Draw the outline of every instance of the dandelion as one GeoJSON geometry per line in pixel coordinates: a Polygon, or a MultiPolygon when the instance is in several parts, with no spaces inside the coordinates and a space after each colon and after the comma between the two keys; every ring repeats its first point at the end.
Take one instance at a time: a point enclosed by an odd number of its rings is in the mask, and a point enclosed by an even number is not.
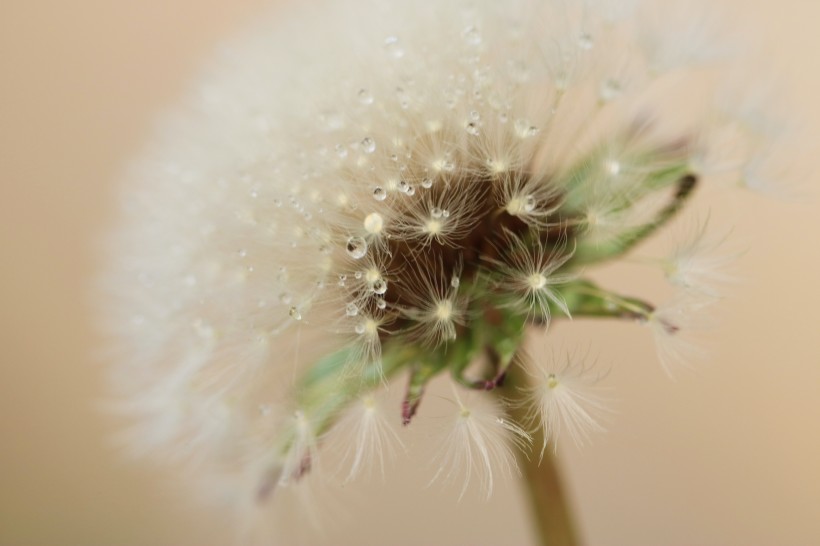
{"type": "MultiPolygon", "coordinates": [[[[432,422],[423,403],[431,380],[448,374],[454,383],[454,414],[444,430],[434,475],[443,481],[476,479],[487,496],[506,471],[551,465],[546,445],[565,433],[578,444],[597,431],[603,402],[588,388],[589,370],[571,352],[566,362],[522,364],[521,347],[532,324],[545,330],[558,317],[619,319],[649,325],[666,368],[690,355],[678,342],[691,323],[692,305],[655,308],[638,277],[628,289],[637,296],[620,295],[585,277],[598,266],[618,262],[675,218],[709,177],[711,167],[752,187],[774,168],[771,124],[755,124],[753,143],[723,147],[733,139],[755,93],[737,97],[738,116],[707,99],[725,88],[730,49],[710,46],[711,26],[705,30],[682,6],[674,20],[637,2],[612,0],[424,1],[329,0],[320,10],[265,18],[225,49],[131,172],[122,197],[123,224],[112,236],[105,319],[114,341],[113,406],[134,424],[125,437],[133,452],[185,467],[196,485],[218,482],[222,500],[257,513],[306,483],[333,488],[322,461],[331,450],[345,459],[347,481],[387,466],[405,431],[393,431],[374,398],[376,390],[398,383],[402,388],[401,421],[413,429],[432,422]],[[541,457],[529,453],[530,438],[523,425],[542,429],[541,457]],[[680,89],[705,89],[698,101],[680,89]]],[[[709,242],[705,223],[660,266],[671,282],[717,295],[722,248],[709,242]]],[[[542,515],[564,501],[535,494],[542,515]]]]}

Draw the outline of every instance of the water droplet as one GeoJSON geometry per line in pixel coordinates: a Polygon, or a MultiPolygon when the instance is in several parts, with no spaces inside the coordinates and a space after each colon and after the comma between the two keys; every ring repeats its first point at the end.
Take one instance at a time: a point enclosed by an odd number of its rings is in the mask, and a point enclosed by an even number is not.
{"type": "Polygon", "coordinates": [[[476,26],[472,25],[464,29],[462,35],[465,41],[470,45],[475,46],[479,45],[482,41],[482,37],[479,30],[476,26]]]}
{"type": "Polygon", "coordinates": [[[450,213],[447,209],[443,209],[445,210],[442,210],[442,216],[445,218],[449,218],[450,214],[450,213]]]}
{"type": "Polygon", "coordinates": [[[363,275],[361,271],[356,271],[354,274],[354,278],[358,280],[362,278],[363,275]]]}
{"type": "Polygon", "coordinates": [[[594,42],[593,38],[588,32],[584,32],[579,35],[578,41],[578,46],[583,50],[589,50],[593,48],[594,42]]]}
{"type": "Polygon", "coordinates": [[[340,158],[344,158],[348,156],[348,151],[346,147],[345,146],[341,144],[336,144],[335,149],[337,154],[340,158]]]}
{"type": "Polygon", "coordinates": [[[387,282],[382,279],[378,279],[373,282],[371,289],[376,294],[383,295],[387,290],[387,282]]]}
{"type": "Polygon", "coordinates": [[[362,150],[366,153],[373,153],[376,148],[376,144],[373,138],[369,137],[362,138],[361,145],[362,150]]]}
{"type": "Polygon", "coordinates": [[[441,218],[443,214],[443,212],[441,208],[437,207],[433,207],[430,212],[432,218],[441,218]]]}
{"type": "Polygon", "coordinates": [[[466,131],[470,134],[474,136],[478,136],[479,132],[478,126],[476,122],[468,122],[465,126],[466,131]]]}
{"type": "Polygon", "coordinates": [[[456,288],[460,287],[460,279],[457,275],[453,275],[451,281],[451,287],[456,288]]]}
{"type": "Polygon", "coordinates": [[[373,192],[373,196],[375,200],[379,201],[383,201],[387,198],[387,193],[385,189],[379,186],[378,186],[374,188],[373,192]]]}
{"type": "Polygon", "coordinates": [[[355,303],[348,303],[346,307],[345,312],[348,317],[352,317],[357,315],[359,311],[359,310],[355,303]]]}
{"type": "Polygon", "coordinates": [[[358,99],[361,104],[365,105],[369,105],[374,102],[374,98],[367,89],[360,89],[357,94],[358,99]]]}
{"type": "Polygon", "coordinates": [[[470,112],[470,118],[474,121],[479,121],[481,117],[479,112],[475,110],[474,110],[470,112]]]}
{"type": "Polygon", "coordinates": [[[523,205],[523,210],[528,213],[534,211],[536,207],[536,200],[534,196],[530,195],[525,195],[523,205]]]}
{"type": "Polygon", "coordinates": [[[362,237],[356,236],[348,237],[346,248],[348,255],[355,259],[360,259],[366,255],[368,247],[367,242],[362,237]]]}
{"type": "Polygon", "coordinates": [[[356,333],[360,335],[365,333],[366,329],[365,322],[361,321],[355,325],[354,330],[356,333]]]}
{"type": "Polygon", "coordinates": [[[340,274],[338,277],[338,286],[343,287],[345,286],[347,278],[347,275],[343,274],[340,274]]]}
{"type": "Polygon", "coordinates": [[[515,121],[514,127],[516,132],[520,138],[528,138],[536,135],[539,133],[539,129],[535,126],[531,125],[529,121],[523,119],[519,119],[515,121]]]}
{"type": "Polygon", "coordinates": [[[240,249],[238,252],[239,257],[241,258],[245,258],[247,255],[247,251],[244,249],[240,249]]]}
{"type": "Polygon", "coordinates": [[[299,321],[303,318],[297,307],[291,307],[289,310],[289,316],[294,319],[294,320],[299,321]]]}
{"type": "Polygon", "coordinates": [[[421,186],[426,189],[427,189],[431,188],[433,184],[433,180],[429,177],[425,177],[421,182],[421,186]]]}
{"type": "Polygon", "coordinates": [[[291,303],[292,299],[292,297],[290,293],[286,292],[283,292],[279,294],[279,301],[283,304],[287,305],[291,303]]]}
{"type": "Polygon", "coordinates": [[[455,170],[455,166],[454,162],[447,160],[449,161],[444,161],[442,168],[445,172],[452,172],[455,170]]]}
{"type": "Polygon", "coordinates": [[[404,56],[405,52],[399,41],[398,37],[394,36],[388,36],[384,42],[385,48],[388,54],[393,58],[398,59],[404,56]]]}
{"type": "Polygon", "coordinates": [[[414,186],[403,180],[399,182],[399,190],[407,195],[411,196],[415,194],[415,190],[414,186]]]}
{"type": "Polygon", "coordinates": [[[385,300],[380,298],[378,298],[376,304],[377,308],[382,310],[386,308],[387,304],[385,300]]]}

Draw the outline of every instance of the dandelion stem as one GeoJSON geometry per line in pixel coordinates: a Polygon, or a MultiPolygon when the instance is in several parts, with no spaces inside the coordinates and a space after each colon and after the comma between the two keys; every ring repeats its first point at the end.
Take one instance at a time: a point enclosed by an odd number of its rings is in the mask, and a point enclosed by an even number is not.
{"type": "MultiPolygon", "coordinates": [[[[542,459],[517,449],[518,464],[522,472],[522,480],[526,490],[537,535],[542,546],[572,546],[579,543],[578,537],[558,467],[551,453],[547,449],[542,459]]],[[[527,376],[518,365],[513,365],[502,388],[497,390],[506,400],[511,402],[507,407],[508,416],[516,423],[526,423],[529,419],[527,406],[520,399],[528,381],[527,376]]],[[[541,445],[543,431],[540,427],[532,435],[533,445],[541,445]]]]}

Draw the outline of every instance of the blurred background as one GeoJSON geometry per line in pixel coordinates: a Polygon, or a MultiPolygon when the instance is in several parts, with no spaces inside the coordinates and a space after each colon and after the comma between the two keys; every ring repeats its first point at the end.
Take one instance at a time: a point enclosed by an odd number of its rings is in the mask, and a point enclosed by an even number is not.
{"type": "MultiPolygon", "coordinates": [[[[150,135],[153,119],[177,98],[212,47],[270,3],[263,0],[35,0],[1,0],[0,11],[0,432],[0,545],[228,545],[227,518],[206,514],[177,492],[166,474],[125,460],[107,444],[113,425],[96,408],[104,392],[104,367],[95,353],[99,343],[91,324],[90,284],[99,266],[99,239],[115,219],[114,188],[124,164],[150,135]]],[[[742,278],[723,305],[709,343],[710,359],[671,382],[659,368],[648,332],[631,324],[560,323],[552,334],[591,345],[613,369],[606,381],[612,386],[617,408],[606,433],[581,450],[566,444],[558,454],[586,543],[593,545],[803,545],[820,544],[820,288],[820,206],[817,201],[818,171],[808,170],[807,196],[786,201],[739,193],[699,195],[697,202],[718,227],[732,227],[746,251],[735,266],[742,278]]],[[[467,498],[456,504],[457,493],[423,488],[429,469],[399,467],[388,473],[386,483],[360,486],[339,527],[316,543],[341,544],[533,544],[525,507],[515,484],[503,485],[489,503],[467,498]]],[[[820,3],[815,0],[716,0],[743,21],[782,72],[782,83],[815,137],[820,123],[820,34],[816,32],[820,3]]],[[[610,284],[630,274],[629,268],[610,273],[610,284]]]]}

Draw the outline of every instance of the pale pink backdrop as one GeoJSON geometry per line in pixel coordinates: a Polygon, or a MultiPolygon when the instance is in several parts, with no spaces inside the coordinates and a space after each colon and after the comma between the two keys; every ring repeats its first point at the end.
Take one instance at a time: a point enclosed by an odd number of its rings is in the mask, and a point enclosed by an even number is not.
{"type": "MultiPolygon", "coordinates": [[[[112,194],[118,171],[149,134],[153,118],[181,92],[202,56],[267,3],[261,0],[73,0],[3,0],[0,10],[0,432],[0,545],[217,545],[229,543],[223,519],[204,515],[175,496],[166,475],[123,460],[104,443],[111,429],[94,406],[103,393],[102,371],[96,359],[88,293],[96,264],[96,242],[113,217],[112,194]]],[[[560,324],[552,335],[580,341],[590,339],[614,369],[608,378],[618,403],[607,433],[582,450],[567,446],[560,453],[587,542],[593,545],[707,544],[712,545],[820,544],[820,262],[820,210],[815,197],[786,202],[735,194],[728,197],[702,195],[698,202],[721,226],[731,226],[749,251],[738,262],[743,279],[725,303],[710,346],[713,358],[672,382],[653,363],[653,349],[645,331],[630,325],[560,324]]],[[[322,540],[329,544],[532,544],[523,503],[514,485],[501,486],[490,503],[468,498],[456,505],[452,492],[421,488],[426,472],[403,461],[403,466],[389,473],[386,484],[365,485],[347,517],[354,522],[322,540]]],[[[820,126],[820,32],[820,3],[813,0],[723,0],[718,3],[743,16],[782,71],[782,80],[815,137],[820,126]]],[[[817,195],[817,169],[808,169],[808,196],[817,195]]]]}

